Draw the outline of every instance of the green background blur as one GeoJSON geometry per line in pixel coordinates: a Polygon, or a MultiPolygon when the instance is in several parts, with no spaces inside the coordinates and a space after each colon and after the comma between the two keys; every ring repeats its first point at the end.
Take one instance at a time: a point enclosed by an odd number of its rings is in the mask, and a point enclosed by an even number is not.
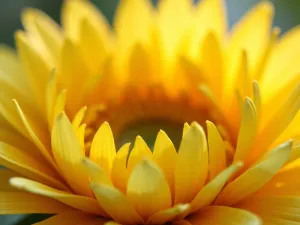
{"type": "MultiPolygon", "coordinates": [[[[44,11],[57,21],[59,21],[60,13],[60,8],[63,1],[61,0],[0,0],[0,43],[4,43],[9,45],[14,46],[14,31],[21,28],[20,15],[22,8],[27,7],[33,7],[38,8],[44,11]]],[[[299,24],[300,24],[300,0],[273,0],[276,9],[275,16],[274,25],[279,26],[283,32],[299,24]]],[[[231,26],[236,21],[254,4],[260,0],[225,0],[227,1],[229,21],[231,26]]],[[[18,215],[14,216],[0,216],[0,225],[27,225],[35,223],[38,221],[48,217],[47,215],[35,215],[27,216],[18,215]]],[[[119,0],[92,0],[108,18],[111,23],[115,8],[119,0]]]]}

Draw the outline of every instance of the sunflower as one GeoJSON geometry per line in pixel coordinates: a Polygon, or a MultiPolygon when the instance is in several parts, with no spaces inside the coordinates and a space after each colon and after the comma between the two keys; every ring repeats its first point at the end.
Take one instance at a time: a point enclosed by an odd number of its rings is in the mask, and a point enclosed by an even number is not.
{"type": "Polygon", "coordinates": [[[299,136],[300,78],[299,53],[300,28],[295,28],[279,38],[280,30],[272,27],[273,5],[267,1],[262,1],[255,6],[228,32],[224,3],[220,0],[202,0],[197,5],[188,0],[160,0],[156,8],[146,0],[122,0],[118,6],[112,29],[100,12],[90,2],[82,0],[70,0],[64,2],[60,27],[44,13],[34,9],[25,9],[22,14],[24,31],[16,31],[17,53],[5,46],[0,47],[0,116],[0,164],[9,169],[0,170],[1,187],[0,210],[1,214],[47,213],[56,215],[38,224],[187,224],[257,225],[262,224],[300,224],[300,184],[298,180],[300,148],[299,136]]]}

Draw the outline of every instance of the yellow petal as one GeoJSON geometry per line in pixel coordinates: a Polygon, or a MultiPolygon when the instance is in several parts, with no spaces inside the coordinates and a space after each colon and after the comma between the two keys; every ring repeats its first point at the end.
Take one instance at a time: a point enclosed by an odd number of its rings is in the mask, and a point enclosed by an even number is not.
{"type": "Polygon", "coordinates": [[[158,212],[150,217],[147,221],[147,224],[164,224],[168,222],[168,221],[172,221],[176,219],[178,217],[182,215],[187,213],[190,209],[190,205],[188,204],[177,204],[171,208],[158,212]]]}
{"type": "Polygon", "coordinates": [[[121,191],[124,193],[126,193],[127,186],[127,182],[129,175],[128,171],[127,170],[127,162],[129,154],[129,150],[130,144],[126,144],[122,146],[117,153],[115,159],[114,159],[111,171],[111,178],[114,185],[116,187],[121,191]]]}
{"type": "Polygon", "coordinates": [[[167,55],[173,57],[177,49],[180,42],[183,38],[184,33],[187,29],[188,26],[191,19],[192,11],[192,2],[189,0],[166,0],[164,1],[159,1],[158,6],[158,25],[162,40],[162,46],[164,50],[167,55]],[[174,21],[178,21],[175,24],[174,21]]]}
{"type": "Polygon", "coordinates": [[[172,142],[164,131],[160,130],[157,136],[154,147],[153,154],[153,160],[160,168],[163,172],[169,184],[170,189],[172,194],[174,194],[174,170],[176,165],[177,153],[175,148],[172,142]]]}
{"type": "Polygon", "coordinates": [[[112,47],[110,42],[111,42],[110,38],[111,34],[105,33],[95,25],[94,21],[90,18],[86,18],[81,22],[80,33],[80,39],[79,41],[84,60],[87,65],[92,73],[101,73],[103,72],[101,68],[104,64],[107,59],[112,47]]]}
{"type": "Polygon", "coordinates": [[[83,0],[78,0],[74,1],[66,1],[63,6],[62,13],[62,24],[64,29],[66,33],[66,36],[70,38],[74,41],[78,41],[80,35],[80,31],[82,23],[85,19],[89,20],[97,30],[103,37],[108,38],[109,31],[109,27],[108,23],[103,15],[99,11],[91,2],[83,0]]]}
{"type": "Polygon", "coordinates": [[[272,24],[274,7],[271,2],[264,1],[259,3],[250,10],[242,19],[239,23],[235,25],[233,29],[232,34],[230,41],[230,45],[228,51],[230,59],[229,71],[236,67],[238,62],[236,57],[240,54],[241,50],[245,50],[247,53],[249,61],[249,65],[250,75],[254,72],[259,61],[262,58],[264,50],[267,46],[269,41],[272,24]],[[253,29],[256,29],[254,34],[253,29]],[[261,24],[258,27],[257,24],[261,24]]]}
{"type": "Polygon", "coordinates": [[[56,213],[60,213],[71,209],[70,207],[57,201],[46,197],[33,194],[24,192],[0,192],[0,214],[18,214],[41,213],[51,214],[56,213]]]}
{"type": "Polygon", "coordinates": [[[295,75],[299,74],[300,71],[297,63],[298,57],[300,50],[299,46],[296,44],[300,37],[300,27],[298,26],[293,29],[285,33],[276,43],[272,52],[271,53],[267,62],[265,70],[261,79],[261,87],[263,95],[265,101],[269,100],[274,94],[289,83],[294,79],[295,75]],[[286,74],[283,77],[282,74],[286,74]]]}
{"type": "Polygon", "coordinates": [[[55,102],[53,115],[54,117],[54,119],[62,112],[65,110],[66,100],[66,91],[67,93],[66,89],[65,89],[61,91],[58,95],[55,102]]]}
{"type": "Polygon", "coordinates": [[[254,158],[260,154],[266,151],[270,146],[283,132],[288,126],[295,117],[299,109],[300,105],[300,85],[298,85],[286,100],[281,106],[268,120],[262,127],[258,134],[258,147],[256,147],[256,151],[252,153],[253,157],[254,158]]]}
{"type": "Polygon", "coordinates": [[[62,34],[60,29],[58,25],[49,17],[41,11],[32,8],[28,8],[22,11],[22,22],[25,28],[27,33],[29,34],[29,38],[33,39],[32,41],[36,43],[38,41],[45,52],[43,53],[49,55],[53,61],[57,61],[60,49],[62,42],[62,34]]]}
{"type": "Polygon", "coordinates": [[[248,158],[253,146],[254,145],[258,127],[258,124],[256,110],[255,106],[253,102],[250,98],[246,98],[244,102],[244,106],[243,110],[242,119],[238,136],[236,151],[234,157],[234,162],[239,161],[246,161],[248,158]]]}
{"type": "Polygon", "coordinates": [[[276,174],[289,158],[290,151],[292,147],[292,143],[293,142],[289,141],[275,148],[268,152],[252,167],[247,170],[241,175],[233,181],[226,186],[222,191],[218,197],[216,201],[217,204],[228,205],[232,205],[238,202],[244,198],[258,190],[271,180],[274,175],[276,174]]]}
{"type": "Polygon", "coordinates": [[[191,201],[193,199],[203,186],[206,180],[208,171],[208,155],[206,139],[205,134],[201,126],[196,123],[192,123],[191,128],[187,131],[182,140],[180,146],[177,159],[175,173],[175,203],[183,203],[191,201]]]}
{"type": "Polygon", "coordinates": [[[77,195],[62,191],[55,189],[37,182],[23,178],[12,178],[10,181],[11,185],[22,190],[23,190],[36,194],[54,199],[63,203],[67,205],[83,211],[86,212],[99,215],[106,216],[106,215],[100,207],[98,203],[95,199],[84,196],[77,195]]]}
{"type": "Polygon", "coordinates": [[[198,225],[202,224],[209,225],[213,225],[217,224],[224,225],[259,225],[263,224],[259,217],[252,213],[248,211],[240,209],[221,206],[210,206],[200,211],[187,219],[187,221],[194,225],[198,225]]]}
{"type": "Polygon", "coordinates": [[[243,164],[240,162],[233,164],[220,173],[202,189],[192,201],[191,204],[191,213],[195,212],[201,208],[202,208],[211,204],[227,182],[237,170],[241,168],[243,164]]]}
{"type": "Polygon", "coordinates": [[[26,73],[29,77],[29,80],[35,93],[36,99],[40,107],[45,108],[44,102],[44,98],[41,98],[41,96],[45,96],[45,92],[47,83],[53,67],[54,66],[50,64],[48,59],[44,57],[44,55],[39,53],[37,49],[34,48],[35,45],[30,43],[30,41],[22,31],[18,31],[16,34],[16,43],[20,58],[21,61],[24,66],[26,73]]]}
{"type": "Polygon", "coordinates": [[[147,158],[151,159],[152,157],[152,153],[151,151],[144,140],[139,136],[137,136],[135,141],[134,146],[128,158],[127,165],[127,169],[130,174],[131,172],[136,165],[137,164],[142,160],[147,158]]]}
{"type": "Polygon", "coordinates": [[[85,134],[86,124],[82,124],[75,132],[77,138],[80,144],[80,146],[84,154],[85,154],[85,140],[84,142],[85,134]]]}
{"type": "Polygon", "coordinates": [[[83,213],[79,211],[71,210],[73,211],[68,212],[60,213],[45,220],[34,224],[35,225],[52,225],[71,224],[90,225],[104,225],[106,221],[104,219],[94,216],[83,213]]]}
{"type": "Polygon", "coordinates": [[[119,191],[113,187],[105,185],[100,185],[92,184],[92,188],[94,192],[99,203],[110,217],[112,217],[115,221],[120,223],[123,224],[143,224],[144,222],[143,220],[136,211],[133,206],[123,194],[119,191]]]}
{"type": "Polygon", "coordinates": [[[137,41],[146,40],[148,39],[150,32],[150,27],[152,23],[152,7],[150,1],[146,0],[122,0],[119,5],[117,9],[114,21],[114,28],[116,32],[117,40],[120,47],[125,50],[128,50],[129,47],[137,41]]]}
{"type": "Polygon", "coordinates": [[[30,120],[28,119],[30,118],[26,117],[17,101],[13,98],[13,102],[18,113],[23,123],[25,128],[33,142],[38,148],[43,155],[51,165],[55,168],[56,168],[56,166],[47,147],[51,146],[50,145],[49,140],[49,136],[47,132],[47,128],[45,131],[45,126],[41,125],[43,124],[35,123],[39,121],[38,120],[34,121],[35,120],[30,120]]]}
{"type": "Polygon", "coordinates": [[[82,162],[85,166],[88,171],[88,173],[90,177],[90,181],[96,185],[99,185],[103,184],[112,186],[112,183],[109,177],[103,169],[96,164],[91,161],[87,158],[84,158],[82,162]]]}
{"type": "Polygon", "coordinates": [[[96,133],[93,140],[91,147],[90,154],[90,159],[104,169],[108,175],[110,175],[113,162],[114,159],[116,155],[116,151],[113,134],[109,125],[106,121],[100,127],[96,133]]]}
{"type": "Polygon", "coordinates": [[[209,158],[209,172],[210,180],[211,180],[215,177],[222,171],[226,168],[226,153],[225,144],[218,130],[212,122],[208,121],[206,122],[207,126],[208,138],[209,158]]]}
{"type": "MultiPolygon", "coordinates": [[[[88,77],[90,77],[90,72],[87,67],[79,51],[80,47],[75,42],[70,39],[65,39],[61,52],[57,70],[58,74],[58,80],[61,84],[61,87],[67,90],[67,108],[74,116],[81,107],[82,107],[81,103],[84,96],[84,88],[87,81],[88,77]]],[[[69,2],[75,2],[74,0],[69,2]]]]}
{"type": "Polygon", "coordinates": [[[299,208],[300,198],[297,196],[259,196],[255,195],[249,198],[238,205],[238,207],[251,211],[255,213],[260,216],[264,223],[269,225],[273,224],[284,225],[293,225],[299,223],[299,208]]]}
{"type": "Polygon", "coordinates": [[[3,168],[1,169],[0,170],[0,192],[12,192],[16,191],[16,189],[12,187],[9,183],[10,178],[18,176],[20,176],[20,174],[14,171],[9,170],[4,168],[3,168]]]}
{"type": "Polygon", "coordinates": [[[190,128],[190,126],[187,122],[185,123],[184,124],[183,130],[182,139],[184,136],[190,128]]]}
{"type": "Polygon", "coordinates": [[[161,170],[155,164],[148,160],[142,160],[133,170],[130,176],[128,181],[127,192],[127,196],[134,206],[139,214],[145,219],[161,210],[165,209],[171,206],[172,202],[170,190],[167,182],[161,170]]]}
{"type": "Polygon", "coordinates": [[[226,33],[227,29],[227,25],[226,8],[224,4],[224,1],[220,0],[203,0],[198,3],[193,19],[191,27],[189,28],[190,44],[189,50],[192,57],[198,56],[199,48],[204,47],[202,43],[207,33],[211,31],[215,33],[218,40],[220,40],[226,33]],[[201,24],[201,26],[198,25],[201,24]]]}
{"type": "Polygon", "coordinates": [[[65,190],[69,190],[65,185],[61,183],[58,176],[49,166],[42,158],[35,158],[23,151],[15,148],[4,143],[1,143],[0,148],[0,164],[29,178],[51,185],[51,186],[65,190]]]}
{"type": "Polygon", "coordinates": [[[46,107],[47,117],[49,129],[51,132],[53,124],[53,120],[55,119],[53,115],[55,104],[55,102],[57,98],[57,93],[56,74],[56,70],[52,70],[51,74],[47,83],[46,90],[46,96],[45,100],[46,102],[46,107]]]}
{"type": "Polygon", "coordinates": [[[89,187],[89,183],[88,176],[87,172],[81,162],[84,155],[82,150],[73,130],[72,126],[70,122],[64,113],[61,113],[57,118],[54,124],[51,137],[52,139],[52,145],[53,155],[59,169],[62,175],[75,192],[84,195],[91,196],[91,191],[89,187]]]}
{"type": "Polygon", "coordinates": [[[77,130],[81,124],[84,118],[85,113],[87,109],[86,105],[85,107],[83,107],[79,110],[75,116],[72,121],[72,125],[74,130],[77,130]]]}

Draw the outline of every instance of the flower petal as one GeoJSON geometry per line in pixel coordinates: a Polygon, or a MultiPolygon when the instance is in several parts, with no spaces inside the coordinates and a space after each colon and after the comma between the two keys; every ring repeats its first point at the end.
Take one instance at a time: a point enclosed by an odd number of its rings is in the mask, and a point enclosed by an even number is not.
{"type": "Polygon", "coordinates": [[[10,181],[11,185],[22,190],[23,190],[36,194],[43,196],[46,196],[61,202],[67,205],[83,211],[86,212],[99,215],[106,216],[106,215],[100,207],[98,203],[95,199],[84,196],[77,195],[62,191],[55,189],[37,182],[23,178],[12,178],[10,181]]]}
{"type": "Polygon", "coordinates": [[[142,160],[133,170],[130,176],[128,181],[127,192],[127,196],[134,206],[139,214],[145,219],[157,212],[161,210],[165,209],[171,206],[172,202],[170,190],[167,182],[161,170],[155,164],[148,160],[142,160]]]}
{"type": "Polygon", "coordinates": [[[191,213],[192,213],[202,208],[211,204],[220,192],[225,185],[227,181],[231,178],[233,174],[241,168],[243,164],[242,162],[238,162],[238,163],[233,164],[220,173],[202,189],[192,201],[191,204],[191,213]]]}
{"type": "Polygon", "coordinates": [[[175,148],[172,142],[164,131],[160,130],[157,136],[154,147],[153,154],[153,160],[160,168],[163,171],[167,181],[168,181],[170,189],[172,194],[174,194],[174,170],[176,165],[177,153],[175,148]]]}
{"type": "Polygon", "coordinates": [[[208,121],[206,122],[207,126],[208,138],[209,158],[209,172],[210,180],[211,180],[215,177],[222,171],[226,168],[226,153],[225,144],[218,130],[215,125],[212,122],[208,121]]]}
{"type": "Polygon", "coordinates": [[[91,186],[99,203],[103,208],[114,220],[123,224],[143,224],[143,220],[136,211],[132,204],[129,201],[122,193],[113,187],[111,187],[113,186],[92,184],[91,186]]]}
{"type": "Polygon", "coordinates": [[[40,213],[45,213],[49,214],[58,213],[72,209],[66,205],[59,202],[53,199],[29,193],[23,192],[0,192],[0,214],[17,214],[40,213]]]}
{"type": "Polygon", "coordinates": [[[147,224],[164,224],[168,222],[168,221],[172,221],[176,219],[178,217],[189,212],[190,208],[190,205],[188,204],[178,204],[170,208],[160,211],[153,215],[147,220],[147,224]]]}
{"type": "Polygon", "coordinates": [[[187,219],[187,221],[194,225],[198,225],[202,224],[209,225],[213,225],[217,224],[222,225],[261,225],[262,221],[254,214],[245,210],[233,208],[222,206],[209,206],[195,214],[187,219]]]}
{"type": "Polygon", "coordinates": [[[114,159],[116,155],[116,151],[113,134],[109,125],[106,121],[100,127],[96,133],[93,140],[91,147],[90,154],[90,159],[104,169],[108,175],[110,175],[113,162],[114,159]]]}
{"type": "Polygon", "coordinates": [[[52,186],[58,188],[65,190],[69,190],[60,180],[57,174],[52,170],[49,167],[42,158],[34,158],[27,153],[19,149],[17,149],[4,143],[0,143],[0,164],[27,177],[52,186]]]}
{"type": "Polygon", "coordinates": [[[250,168],[237,178],[226,186],[222,191],[216,200],[216,204],[228,205],[232,205],[238,202],[244,198],[258,190],[266,184],[280,169],[288,159],[292,147],[292,143],[293,142],[289,141],[273,149],[265,154],[254,166],[250,168]]]}
{"type": "Polygon", "coordinates": [[[53,155],[59,169],[61,173],[65,179],[75,192],[84,195],[91,196],[92,194],[89,185],[88,174],[81,162],[83,157],[85,156],[75,135],[74,131],[70,122],[65,114],[61,113],[57,118],[54,124],[51,137],[52,137],[52,143],[53,155]]]}
{"type": "Polygon", "coordinates": [[[192,123],[190,129],[186,133],[183,138],[179,148],[175,172],[175,204],[188,202],[192,200],[200,190],[203,186],[206,180],[208,172],[208,155],[206,139],[204,131],[201,126],[196,123],[192,123]]]}

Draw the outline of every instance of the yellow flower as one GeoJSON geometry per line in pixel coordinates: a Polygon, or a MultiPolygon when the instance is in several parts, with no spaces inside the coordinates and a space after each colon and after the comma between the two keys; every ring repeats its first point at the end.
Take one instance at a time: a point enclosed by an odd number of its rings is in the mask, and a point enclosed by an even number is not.
{"type": "Polygon", "coordinates": [[[155,8],[146,0],[122,0],[116,12],[113,28],[109,26],[105,19],[90,2],[82,0],[64,1],[62,16],[62,28],[40,11],[33,9],[25,9],[21,17],[26,31],[16,32],[17,54],[7,47],[0,47],[0,114],[0,141],[0,164],[11,170],[0,170],[0,213],[5,214],[36,213],[58,214],[38,224],[176,224],[238,225],[275,224],[300,224],[299,212],[300,208],[299,157],[300,90],[299,81],[300,28],[295,28],[279,38],[279,28],[272,28],[273,5],[264,0],[252,9],[228,32],[225,11],[222,0],[203,0],[195,5],[188,0],[163,0],[155,8]],[[158,133],[153,146],[150,146],[151,138],[158,133]],[[184,123],[183,134],[179,131],[184,123]]]}

